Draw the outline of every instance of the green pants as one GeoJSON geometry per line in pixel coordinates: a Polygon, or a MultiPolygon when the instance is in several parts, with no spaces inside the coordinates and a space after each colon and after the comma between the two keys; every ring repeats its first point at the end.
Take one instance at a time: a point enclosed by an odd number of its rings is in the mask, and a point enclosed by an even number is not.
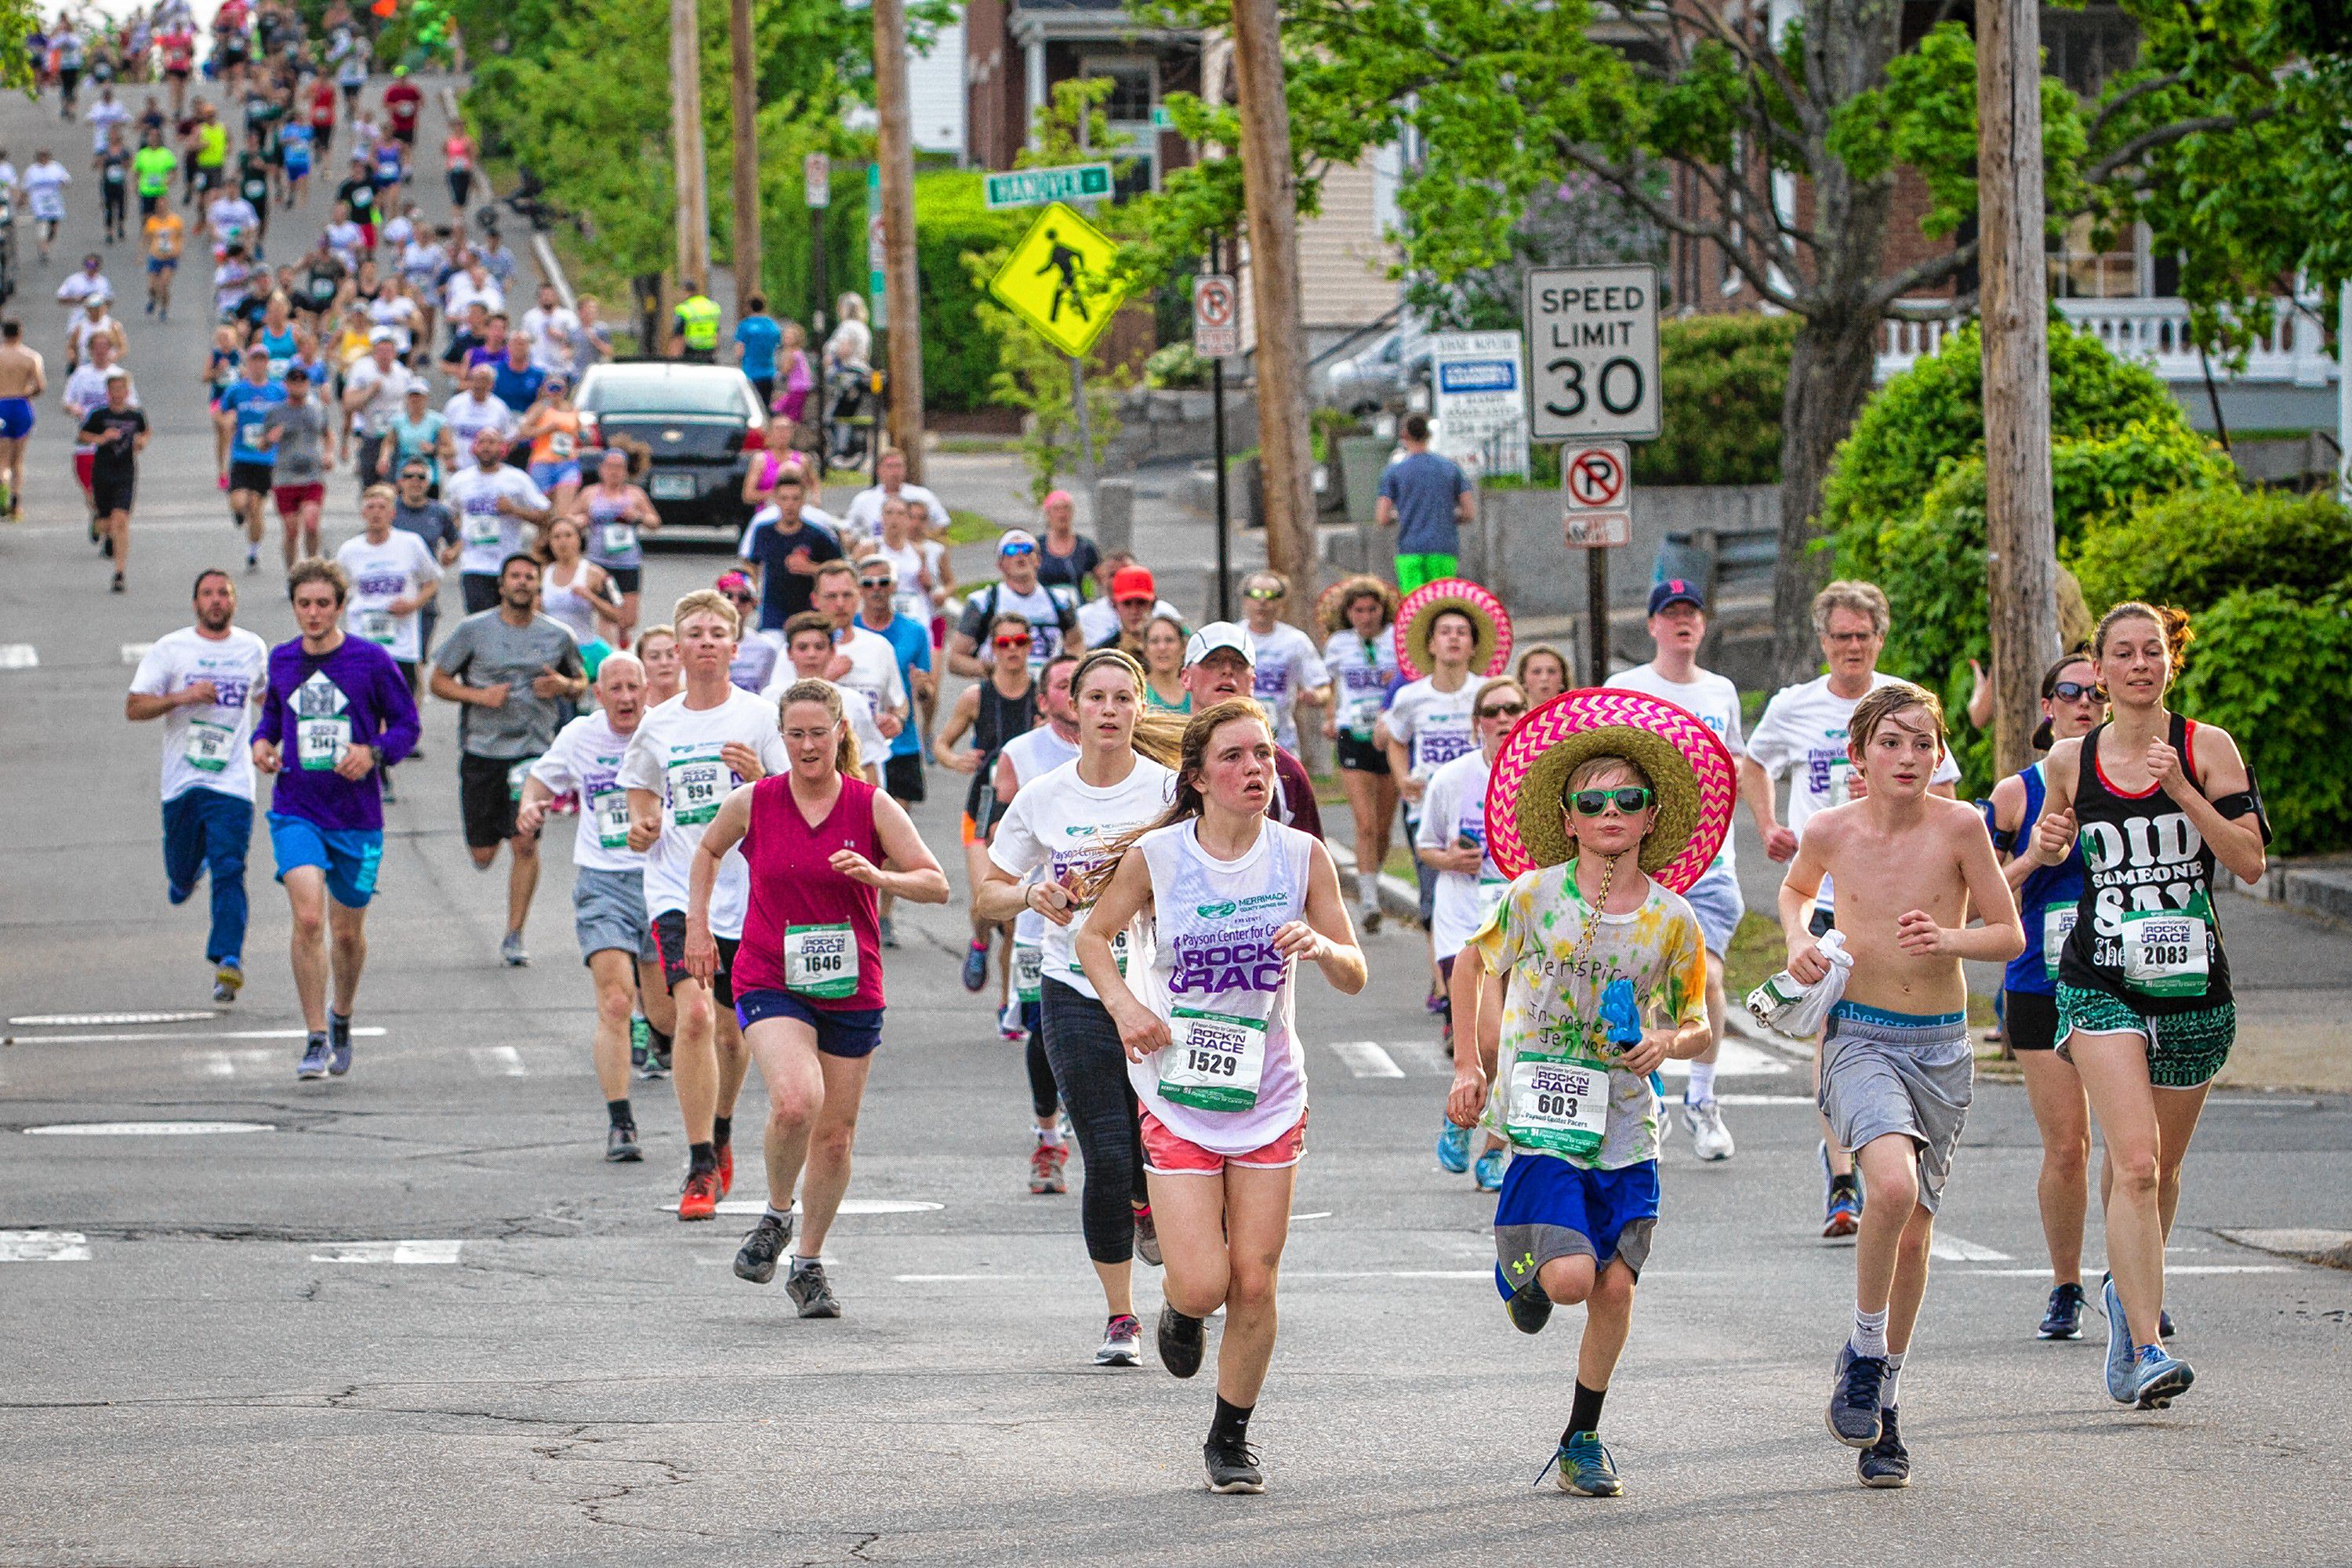
{"type": "Polygon", "coordinates": [[[1401,592],[1409,594],[1428,583],[1455,576],[1458,570],[1458,555],[1447,552],[1398,553],[1395,559],[1397,584],[1401,592]]]}

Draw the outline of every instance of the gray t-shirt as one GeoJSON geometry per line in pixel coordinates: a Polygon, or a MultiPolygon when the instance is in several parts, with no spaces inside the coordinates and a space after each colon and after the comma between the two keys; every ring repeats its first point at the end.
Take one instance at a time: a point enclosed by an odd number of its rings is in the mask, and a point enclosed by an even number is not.
{"type": "Polygon", "coordinates": [[[460,621],[433,657],[436,667],[473,687],[509,684],[505,704],[496,709],[468,703],[460,710],[460,747],[467,754],[509,762],[543,754],[562,725],[576,714],[570,698],[540,698],[532,693],[530,681],[549,670],[576,678],[585,673],[577,645],[569,630],[551,617],[535,614],[528,626],[514,626],[495,608],[470,616],[460,621]]]}
{"type": "Polygon", "coordinates": [[[288,401],[270,405],[261,420],[265,430],[281,430],[275,447],[275,485],[289,486],[317,483],[322,479],[321,442],[329,428],[327,416],[321,405],[313,397],[299,406],[288,401]]]}
{"type": "Polygon", "coordinates": [[[1399,554],[1459,553],[1459,534],[1456,509],[1457,499],[1472,489],[1467,476],[1456,462],[1433,451],[1412,453],[1391,464],[1381,475],[1378,494],[1390,500],[1396,508],[1398,530],[1394,549],[1399,554]]]}

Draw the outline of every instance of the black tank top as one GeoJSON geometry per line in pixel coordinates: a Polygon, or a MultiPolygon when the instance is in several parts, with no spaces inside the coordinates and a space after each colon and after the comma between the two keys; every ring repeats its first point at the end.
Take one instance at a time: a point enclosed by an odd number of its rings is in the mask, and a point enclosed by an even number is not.
{"type": "Polygon", "coordinates": [[[992,778],[997,757],[1006,742],[1034,727],[1037,718],[1037,687],[1034,679],[1022,697],[1013,700],[1003,697],[992,679],[982,680],[978,688],[979,700],[973,730],[973,743],[982,755],[967,794],[966,811],[984,837],[992,826],[995,809],[992,778]]]}
{"type": "MultiPolygon", "coordinates": [[[[2197,828],[2159,786],[2139,795],[2121,795],[2107,783],[2097,763],[2105,722],[2084,738],[2074,802],[2085,878],[2077,919],[2061,955],[2059,980],[2065,985],[2105,992],[2125,1001],[2142,1016],[2160,1016],[2216,1006],[2231,999],[2229,968],[2210,897],[2215,858],[2197,828]],[[2202,985],[2179,970],[2201,944],[2208,969],[2202,985]],[[2140,961],[2137,973],[2126,970],[2131,957],[2140,961]]],[[[2167,742],[2177,751],[2192,784],[2198,782],[2193,750],[2197,725],[2177,713],[2171,715],[2167,742]]]]}

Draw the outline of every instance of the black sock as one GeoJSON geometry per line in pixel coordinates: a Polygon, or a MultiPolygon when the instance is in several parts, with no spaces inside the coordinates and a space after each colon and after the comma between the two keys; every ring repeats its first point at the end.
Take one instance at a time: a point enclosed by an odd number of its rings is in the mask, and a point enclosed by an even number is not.
{"type": "Polygon", "coordinates": [[[712,1142],[715,1146],[726,1146],[731,1142],[731,1117],[716,1116],[713,1122],[713,1138],[712,1142]]]}
{"type": "Polygon", "coordinates": [[[1248,1423],[1254,1411],[1254,1406],[1245,1407],[1234,1405],[1220,1395],[1216,1399],[1214,1415],[1210,1434],[1211,1441],[1225,1440],[1246,1441],[1248,1423]]]}
{"type": "Polygon", "coordinates": [[[714,1144],[708,1142],[698,1142],[689,1145],[690,1172],[714,1172],[718,1166],[714,1144]]]}
{"type": "Polygon", "coordinates": [[[657,1054],[668,1055],[672,1048],[672,1037],[656,1027],[648,1020],[647,1026],[650,1046],[657,1054]]]}
{"type": "Polygon", "coordinates": [[[611,1125],[617,1127],[634,1127],[634,1117],[629,1099],[624,1098],[607,1100],[608,1116],[611,1125]]]}
{"type": "Polygon", "coordinates": [[[1584,1385],[1580,1379],[1576,1384],[1570,1424],[1563,1434],[1561,1441],[1564,1447],[1579,1433],[1597,1434],[1601,1407],[1607,1393],[1605,1389],[1596,1390],[1584,1385]]]}

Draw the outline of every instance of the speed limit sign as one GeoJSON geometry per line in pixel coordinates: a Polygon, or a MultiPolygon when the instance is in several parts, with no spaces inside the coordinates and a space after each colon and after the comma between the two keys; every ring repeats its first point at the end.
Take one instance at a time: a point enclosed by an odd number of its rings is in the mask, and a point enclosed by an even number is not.
{"type": "Polygon", "coordinates": [[[1529,358],[1530,434],[1534,439],[1654,439],[1661,434],[1656,269],[1647,265],[1532,269],[1526,279],[1526,330],[1529,358]]]}

